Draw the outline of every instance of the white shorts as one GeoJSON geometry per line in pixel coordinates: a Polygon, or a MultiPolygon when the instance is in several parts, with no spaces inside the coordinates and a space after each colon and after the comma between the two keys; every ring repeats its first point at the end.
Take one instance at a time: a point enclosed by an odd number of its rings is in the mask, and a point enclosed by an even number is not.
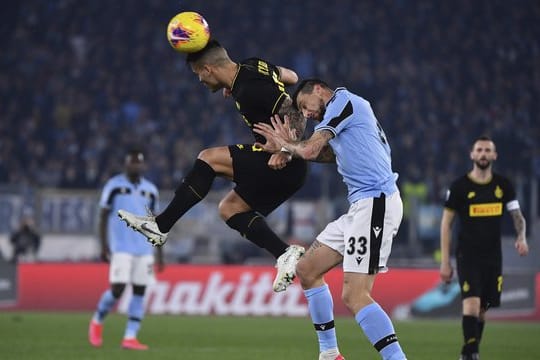
{"type": "Polygon", "coordinates": [[[369,274],[374,274],[387,271],[386,264],[391,251],[392,242],[397,232],[402,219],[403,209],[400,193],[398,191],[388,196],[382,196],[378,198],[368,198],[359,200],[351,205],[348,212],[329,224],[316,238],[319,242],[328,246],[343,255],[343,266],[344,272],[349,272],[369,274]]]}
{"type": "Polygon", "coordinates": [[[110,283],[118,283],[139,285],[146,286],[151,284],[155,281],[154,272],[154,255],[149,255],[137,256],[126,253],[113,253],[110,261],[109,278],[110,283]]]}

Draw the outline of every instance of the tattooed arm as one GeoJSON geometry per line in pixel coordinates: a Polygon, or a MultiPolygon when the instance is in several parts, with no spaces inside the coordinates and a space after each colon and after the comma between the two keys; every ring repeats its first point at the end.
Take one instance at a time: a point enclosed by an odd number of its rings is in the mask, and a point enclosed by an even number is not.
{"type": "Polygon", "coordinates": [[[332,148],[329,144],[326,144],[321,150],[319,154],[316,159],[312,160],[316,162],[327,163],[335,163],[336,161],[335,155],[332,148]]]}
{"type": "Polygon", "coordinates": [[[273,126],[263,123],[259,123],[255,124],[254,131],[264,136],[267,140],[265,144],[256,143],[255,145],[270,153],[275,153],[280,151],[284,151],[290,153],[294,157],[302,158],[306,160],[312,161],[327,162],[332,161],[336,158],[332,154],[329,145],[329,141],[334,137],[333,133],[327,130],[316,131],[309,139],[301,141],[294,140],[290,130],[289,119],[286,115],[284,124],[280,121],[279,115],[275,115],[271,120],[273,126]]]}
{"type": "Polygon", "coordinates": [[[515,247],[518,251],[519,255],[524,256],[528,254],[528,245],[526,239],[526,222],[524,217],[521,212],[519,208],[510,211],[517,236],[516,238],[515,247]]]}

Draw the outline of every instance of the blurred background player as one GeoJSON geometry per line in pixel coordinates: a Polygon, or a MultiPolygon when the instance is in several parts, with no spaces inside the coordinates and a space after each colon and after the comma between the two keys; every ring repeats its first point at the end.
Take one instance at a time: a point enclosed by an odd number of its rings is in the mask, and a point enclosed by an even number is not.
{"type": "Polygon", "coordinates": [[[324,82],[318,79],[309,79],[301,82],[293,96],[294,103],[306,118],[320,121],[311,137],[304,141],[295,141],[295,135],[286,122],[285,127],[277,115],[272,122],[273,128],[266,124],[257,124],[255,131],[265,136],[267,143],[258,145],[271,152],[288,151],[292,156],[318,162],[336,162],[338,170],[347,186],[350,207],[347,213],[327,225],[297,264],[297,273],[307,298],[309,311],[316,330],[319,342],[319,360],[345,360],[339,352],[334,324],[333,303],[329,288],[324,279],[324,274],[343,261],[344,280],[342,298],[371,343],[385,360],[401,360],[406,359],[397,338],[392,322],[384,310],[371,298],[371,292],[377,273],[387,271],[386,264],[403,215],[403,207],[396,181],[398,175],[392,171],[390,148],[384,132],[374,114],[369,102],[341,87],[333,90],[324,82]]]}
{"type": "Polygon", "coordinates": [[[19,227],[10,235],[10,242],[13,248],[12,258],[11,259],[12,263],[17,263],[22,256],[27,261],[35,261],[41,244],[41,236],[36,227],[32,211],[27,210],[23,215],[19,227]]]}
{"type": "MultiPolygon", "coordinates": [[[[268,226],[265,217],[301,188],[305,180],[308,165],[301,159],[295,159],[287,163],[287,154],[268,154],[250,144],[239,144],[205,149],[200,152],[194,166],[177,189],[174,197],[165,210],[157,216],[139,216],[123,210],[118,215],[132,227],[146,236],[153,245],[161,245],[165,243],[168,232],[180,217],[207,195],[216,176],[233,181],[237,185],[219,202],[219,213],[227,225],[258,246],[267,250],[277,259],[277,273],[273,286],[274,291],[283,291],[293,280],[297,261],[304,251],[303,247],[296,245],[290,246],[281,240],[268,226]]],[[[300,137],[305,129],[305,118],[292,106],[292,102],[285,90],[285,86],[295,84],[298,78],[295,72],[289,69],[271,64],[261,59],[251,58],[238,63],[231,60],[226,50],[216,40],[211,40],[203,50],[187,55],[187,62],[200,81],[213,92],[223,89],[224,97],[232,96],[243,119],[250,128],[259,123],[269,123],[272,114],[288,115],[292,125],[300,137]]],[[[253,133],[256,141],[264,141],[260,135],[253,133]]]]}
{"type": "MultiPolygon", "coordinates": [[[[128,152],[125,158],[125,172],[117,175],[107,181],[103,189],[100,200],[99,234],[101,242],[101,259],[110,263],[110,269],[109,276],[110,288],[103,293],[97,305],[97,309],[91,320],[89,328],[89,342],[94,346],[99,348],[102,344],[102,329],[105,318],[121,296],[127,284],[132,284],[132,295],[128,310],[128,320],[121,346],[126,349],[139,350],[147,350],[148,346],[140,343],[136,338],[144,315],[143,301],[146,287],[154,281],[154,249],[142,235],[129,230],[116,215],[117,209],[126,209],[136,214],[145,214],[149,208],[153,212],[157,209],[158,191],[155,185],[142,176],[145,164],[144,155],[140,150],[135,149],[128,152]]],[[[163,269],[162,249],[158,247],[156,255],[159,271],[163,269]]]]}
{"type": "Polygon", "coordinates": [[[450,282],[454,271],[450,262],[451,228],[457,213],[460,223],[456,252],[456,258],[458,278],[461,287],[462,305],[462,327],[464,342],[461,352],[461,360],[479,360],[479,346],[485,323],[485,313],[491,307],[499,307],[503,281],[502,270],[501,225],[502,216],[507,210],[512,218],[516,233],[515,247],[520,256],[528,255],[528,245],[526,239],[526,224],[512,183],[506,178],[492,171],[492,164],[498,158],[494,142],[488,137],[482,136],[475,141],[470,153],[470,158],[473,163],[473,170],[453,182],[448,190],[441,222],[441,254],[440,277],[445,282],[450,282]]]}

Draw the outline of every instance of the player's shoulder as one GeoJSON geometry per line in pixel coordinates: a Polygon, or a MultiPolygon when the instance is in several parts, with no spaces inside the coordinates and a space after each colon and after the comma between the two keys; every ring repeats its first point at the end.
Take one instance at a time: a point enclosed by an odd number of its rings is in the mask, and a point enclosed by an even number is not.
{"type": "Polygon", "coordinates": [[[258,57],[248,57],[250,58],[243,59],[240,63],[240,64],[245,65],[256,65],[260,62],[258,61],[264,61],[264,62],[266,61],[258,57]]]}
{"type": "Polygon", "coordinates": [[[144,177],[141,178],[141,183],[145,188],[154,193],[158,193],[158,189],[156,185],[151,181],[148,179],[144,177]]]}
{"type": "Polygon", "coordinates": [[[257,57],[251,57],[246,59],[245,59],[240,62],[241,68],[242,69],[252,71],[259,72],[260,69],[268,70],[272,70],[275,71],[276,67],[274,64],[264,59],[257,57]]]}
{"type": "Polygon", "coordinates": [[[472,184],[472,182],[468,176],[469,175],[465,174],[453,179],[450,183],[450,189],[460,189],[468,187],[472,184]]]}
{"type": "Polygon", "coordinates": [[[492,177],[493,180],[497,182],[507,184],[511,184],[512,182],[509,178],[505,176],[495,172],[493,172],[492,177]]]}
{"type": "Polygon", "coordinates": [[[112,187],[120,185],[125,184],[127,180],[126,179],[125,175],[123,173],[119,173],[119,174],[114,175],[107,180],[105,184],[105,187],[112,187]]]}

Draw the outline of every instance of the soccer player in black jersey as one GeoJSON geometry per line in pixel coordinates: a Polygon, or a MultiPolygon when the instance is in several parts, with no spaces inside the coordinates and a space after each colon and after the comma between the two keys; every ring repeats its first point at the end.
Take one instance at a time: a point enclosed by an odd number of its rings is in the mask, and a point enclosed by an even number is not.
{"type": "MultiPolygon", "coordinates": [[[[165,210],[157,216],[139,216],[120,210],[119,215],[131,227],[145,235],[153,245],[163,245],[170,229],[181,216],[207,195],[215,177],[220,176],[235,182],[236,186],[219,203],[219,214],[226,223],[256,245],[269,251],[277,260],[277,274],[273,285],[274,291],[283,291],[293,281],[297,261],[304,251],[304,247],[284,243],[267,225],[265,217],[296,192],[304,183],[307,171],[307,163],[301,159],[291,159],[289,153],[268,154],[250,143],[209,148],[201,151],[193,167],[176,191],[174,197],[165,210]]],[[[225,97],[232,96],[243,119],[250,128],[258,122],[270,123],[271,115],[289,116],[297,135],[301,137],[305,129],[305,120],[301,113],[295,109],[284,86],[296,84],[298,78],[295,72],[289,69],[273,65],[263,59],[251,58],[238,63],[231,60],[226,51],[216,40],[210,40],[206,47],[199,52],[188,54],[186,61],[202,83],[212,91],[222,90],[225,97]]],[[[264,142],[264,137],[253,132],[256,142],[264,142]]]]}
{"type": "Polygon", "coordinates": [[[502,272],[501,224],[502,214],[510,212],[517,235],[515,247],[520,256],[525,256],[528,252],[526,237],[525,220],[521,212],[514,188],[508,179],[492,171],[492,163],[496,160],[497,155],[494,142],[488,137],[482,136],[474,142],[470,155],[474,168],[467,174],[454,181],[448,190],[441,222],[441,257],[440,276],[443,281],[449,282],[454,274],[450,261],[451,229],[455,216],[459,218],[461,226],[458,236],[456,252],[457,273],[461,288],[462,302],[462,326],[464,341],[460,360],[479,360],[479,346],[485,322],[485,314],[489,307],[499,307],[503,281],[502,272]]]}

